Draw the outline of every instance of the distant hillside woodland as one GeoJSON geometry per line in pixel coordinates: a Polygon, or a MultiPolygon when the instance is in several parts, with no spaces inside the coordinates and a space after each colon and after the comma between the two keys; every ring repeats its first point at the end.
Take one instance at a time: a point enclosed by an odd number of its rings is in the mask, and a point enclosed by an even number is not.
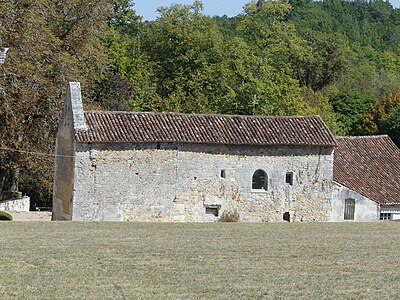
{"type": "Polygon", "coordinates": [[[387,133],[400,145],[400,10],[381,0],[363,1],[328,0],[315,2],[310,0],[270,1],[253,1],[246,4],[242,13],[232,18],[206,16],[202,14],[202,2],[194,1],[193,5],[175,5],[159,8],[159,17],[155,21],[145,22],[135,13],[134,4],[128,0],[88,0],[84,1],[26,0],[2,0],[0,6],[0,46],[10,47],[4,66],[0,64],[0,190],[19,190],[31,196],[33,205],[43,206],[51,201],[55,135],[67,81],[81,81],[86,107],[113,110],[158,111],[173,111],[193,113],[255,114],[278,115],[320,115],[335,134],[352,135],[387,133]]]}

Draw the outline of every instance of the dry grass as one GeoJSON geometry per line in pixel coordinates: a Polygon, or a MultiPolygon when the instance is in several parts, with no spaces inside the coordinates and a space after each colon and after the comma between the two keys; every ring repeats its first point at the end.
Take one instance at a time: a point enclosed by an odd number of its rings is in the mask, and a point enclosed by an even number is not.
{"type": "Polygon", "coordinates": [[[263,299],[267,298],[286,299],[334,299],[397,298],[400,285],[399,233],[400,222],[358,223],[261,224],[225,223],[201,224],[111,223],[33,222],[1,222],[0,226],[1,256],[0,299],[263,299]]]}

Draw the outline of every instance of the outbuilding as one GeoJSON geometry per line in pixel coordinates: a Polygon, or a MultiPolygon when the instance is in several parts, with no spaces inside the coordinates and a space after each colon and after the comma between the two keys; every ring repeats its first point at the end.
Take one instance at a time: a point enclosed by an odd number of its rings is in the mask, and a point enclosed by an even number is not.
{"type": "Polygon", "coordinates": [[[393,220],[400,219],[400,150],[387,135],[373,136],[337,137],[337,142],[338,146],[334,152],[334,164],[333,173],[334,185],[332,199],[332,221],[354,220],[356,221],[393,220]]]}
{"type": "Polygon", "coordinates": [[[304,116],[284,117],[165,113],[84,111],[79,83],[70,83],[57,135],[53,206],[53,220],[102,220],[200,222],[215,221],[222,217],[239,219],[246,222],[305,221],[328,221],[331,217],[331,203],[333,180],[333,151],[337,142],[319,116],[304,116]]]}

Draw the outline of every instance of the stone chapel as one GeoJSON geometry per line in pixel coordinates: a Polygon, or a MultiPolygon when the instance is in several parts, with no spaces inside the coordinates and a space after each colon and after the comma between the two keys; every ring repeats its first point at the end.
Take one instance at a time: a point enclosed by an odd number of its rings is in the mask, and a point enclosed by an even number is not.
{"type": "MultiPolygon", "coordinates": [[[[334,181],[334,152],[339,144],[319,116],[303,116],[283,117],[135,112],[84,111],[79,82],[69,84],[57,135],[53,204],[53,220],[200,222],[218,221],[224,214],[236,215],[241,222],[318,221],[345,221],[346,197],[354,197],[344,191],[347,184],[334,181]]],[[[379,219],[379,203],[367,197],[354,199],[363,205],[363,209],[373,209],[369,214],[355,214],[353,209],[353,220],[365,217],[379,219]]],[[[357,212],[357,204],[351,202],[357,212]]]]}

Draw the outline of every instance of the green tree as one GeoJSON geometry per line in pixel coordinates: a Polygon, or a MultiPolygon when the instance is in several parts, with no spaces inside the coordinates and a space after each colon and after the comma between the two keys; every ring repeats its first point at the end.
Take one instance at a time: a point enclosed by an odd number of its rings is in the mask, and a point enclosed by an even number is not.
{"type": "Polygon", "coordinates": [[[4,65],[0,66],[1,71],[0,86],[0,147],[0,190],[17,190],[22,188],[24,192],[34,191],[37,198],[32,201],[49,200],[52,184],[53,158],[42,153],[50,154],[54,152],[55,133],[60,109],[63,102],[63,95],[67,81],[81,81],[85,87],[85,96],[90,96],[92,88],[108,67],[107,50],[102,43],[102,39],[107,33],[107,19],[112,12],[110,3],[106,1],[75,1],[27,0],[21,1],[3,0],[0,12],[0,40],[2,45],[10,48],[4,65]]]}
{"type": "Polygon", "coordinates": [[[360,127],[362,122],[362,118],[365,113],[369,112],[374,102],[374,98],[368,98],[362,95],[355,93],[347,93],[349,94],[339,92],[331,98],[333,108],[337,115],[338,120],[343,124],[347,134],[352,135],[356,135],[361,133],[360,127]]]}
{"type": "Polygon", "coordinates": [[[335,33],[335,28],[337,28],[340,22],[334,18],[329,11],[325,10],[321,2],[318,2],[310,0],[290,0],[289,3],[293,6],[293,10],[290,14],[290,20],[296,24],[296,28],[301,32],[304,30],[310,31],[308,30],[316,31],[327,34],[331,34],[335,33]]]}
{"type": "Polygon", "coordinates": [[[154,81],[159,97],[150,98],[142,107],[147,110],[164,111],[197,112],[213,112],[213,101],[221,95],[220,80],[221,62],[224,56],[222,36],[214,20],[201,14],[202,6],[201,1],[195,1],[193,5],[175,5],[159,8],[160,17],[151,24],[144,42],[144,49],[153,65],[154,81]]]}
{"type": "Polygon", "coordinates": [[[382,131],[388,134],[397,146],[400,147],[400,105],[393,110],[391,112],[388,116],[384,122],[382,127],[382,131]]]}
{"type": "Polygon", "coordinates": [[[245,6],[245,14],[238,16],[238,22],[237,29],[242,39],[246,41],[248,46],[241,59],[236,60],[236,67],[240,76],[238,95],[245,100],[249,109],[246,113],[276,115],[285,115],[302,114],[306,110],[305,103],[301,100],[298,80],[292,77],[291,57],[299,56],[303,45],[293,25],[286,21],[291,7],[286,1],[267,1],[257,2],[253,1],[245,6]]]}
{"type": "Polygon", "coordinates": [[[25,1],[18,5],[11,1],[6,1],[7,11],[0,11],[1,33],[1,42],[10,48],[4,65],[0,66],[2,70],[0,102],[0,117],[1,121],[0,134],[1,148],[12,149],[0,151],[0,190],[18,190],[18,184],[21,166],[28,163],[31,159],[29,155],[24,155],[14,150],[23,150],[47,152],[53,147],[48,143],[54,131],[54,112],[57,102],[56,98],[60,91],[54,86],[60,83],[60,77],[56,77],[58,56],[58,49],[60,42],[49,28],[46,12],[51,4],[47,1],[25,1]]]}
{"type": "Polygon", "coordinates": [[[309,87],[304,86],[302,89],[301,95],[304,100],[310,108],[308,113],[312,115],[318,115],[322,118],[333,134],[338,135],[345,135],[347,132],[345,127],[341,121],[339,121],[338,117],[333,108],[328,97],[324,93],[320,91],[316,92],[309,87]]]}
{"type": "Polygon", "coordinates": [[[306,43],[304,46],[305,52],[300,56],[293,58],[292,63],[295,74],[302,86],[307,86],[311,87],[315,90],[320,90],[326,86],[335,82],[346,73],[350,63],[350,58],[352,55],[347,39],[342,35],[337,33],[333,34],[327,34],[312,30],[306,30],[303,34],[304,39],[306,39],[306,43]]]}
{"type": "Polygon", "coordinates": [[[129,0],[119,0],[114,2],[113,9],[113,14],[109,21],[109,27],[110,33],[106,39],[106,43],[109,50],[109,58],[112,63],[112,67],[106,72],[96,88],[97,93],[94,97],[99,106],[111,110],[129,110],[127,109],[139,110],[143,109],[145,102],[157,96],[153,82],[153,65],[149,59],[147,54],[143,48],[143,41],[147,28],[141,21],[141,17],[137,15],[129,0]]]}
{"type": "Polygon", "coordinates": [[[387,121],[392,114],[395,115],[394,111],[400,107],[400,92],[396,93],[390,93],[373,105],[371,110],[363,114],[361,123],[360,128],[362,133],[369,134],[384,133],[388,133],[388,129],[392,126],[387,124],[395,124],[393,117],[391,117],[391,121],[388,123],[387,121]]]}

